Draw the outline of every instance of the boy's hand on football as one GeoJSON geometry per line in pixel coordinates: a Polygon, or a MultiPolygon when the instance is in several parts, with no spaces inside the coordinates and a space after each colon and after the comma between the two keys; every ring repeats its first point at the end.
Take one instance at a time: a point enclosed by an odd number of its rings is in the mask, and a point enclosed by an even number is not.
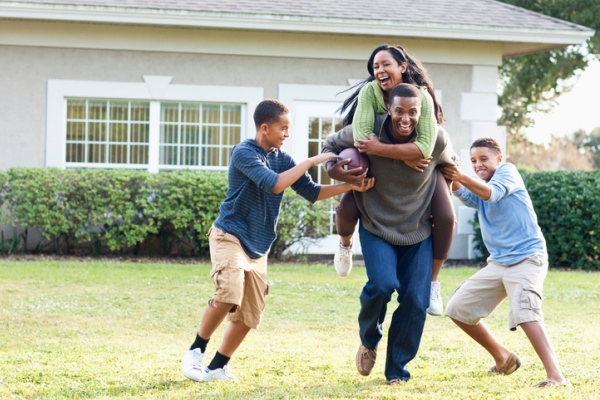
{"type": "Polygon", "coordinates": [[[374,186],[375,180],[375,178],[364,178],[361,183],[357,184],[351,184],[352,190],[358,191],[360,192],[364,192],[370,189],[374,186]]]}

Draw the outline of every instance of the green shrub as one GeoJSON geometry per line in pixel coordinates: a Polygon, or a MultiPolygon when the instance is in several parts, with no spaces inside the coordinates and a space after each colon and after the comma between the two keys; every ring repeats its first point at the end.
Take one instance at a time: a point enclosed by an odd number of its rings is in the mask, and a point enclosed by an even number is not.
{"type": "MultiPolygon", "coordinates": [[[[0,174],[0,202],[4,201],[3,221],[19,227],[37,229],[50,244],[44,251],[74,253],[119,253],[144,252],[144,243],[158,241],[158,253],[165,255],[208,255],[208,240],[205,235],[216,218],[227,189],[227,174],[222,172],[192,171],[188,170],[151,174],[146,171],[134,170],[23,168],[15,168],[0,174]]],[[[273,247],[273,255],[279,256],[285,248],[304,237],[316,238],[325,235],[328,220],[327,202],[318,202],[312,205],[291,191],[286,191],[281,209],[281,217],[277,228],[278,238],[273,247]]],[[[0,236],[1,247],[16,251],[15,239],[0,236]]]]}
{"type": "Polygon", "coordinates": [[[6,188],[8,183],[8,176],[7,172],[0,170],[0,207],[2,206],[4,201],[6,188]]]}
{"type": "MultiPolygon", "coordinates": [[[[523,178],[529,193],[538,218],[538,223],[545,237],[548,250],[550,268],[565,268],[591,270],[600,270],[600,237],[598,232],[600,224],[600,171],[585,172],[567,171],[549,172],[525,173],[523,178]]],[[[477,245],[482,245],[480,232],[476,226],[476,239],[481,242],[477,245]]]]}
{"type": "Polygon", "coordinates": [[[526,174],[524,178],[537,214],[539,224],[547,241],[550,263],[555,267],[600,270],[600,237],[597,232],[600,225],[600,171],[584,172],[563,171],[559,172],[543,172],[532,174],[526,174]]]}
{"type": "MultiPolygon", "coordinates": [[[[100,254],[105,246],[110,251],[126,252],[138,245],[151,235],[158,235],[166,243],[185,240],[193,244],[190,252],[194,254],[207,253],[207,242],[202,233],[206,231],[218,213],[220,199],[224,198],[227,183],[225,173],[215,173],[184,171],[154,174],[136,170],[66,169],[15,168],[8,171],[8,183],[6,191],[7,212],[4,218],[13,224],[27,228],[35,228],[54,245],[52,251],[70,253],[89,244],[100,254]]],[[[162,254],[169,254],[172,246],[162,246],[162,254]]]]}
{"type": "Polygon", "coordinates": [[[286,189],[284,194],[277,226],[277,237],[271,249],[271,255],[275,258],[280,258],[285,250],[291,245],[307,239],[315,240],[329,235],[329,203],[327,200],[323,201],[318,201],[312,204],[297,194],[291,189],[286,189]]]}
{"type": "Polygon", "coordinates": [[[185,171],[169,172],[148,175],[147,184],[143,189],[141,198],[145,208],[145,216],[153,227],[152,233],[159,236],[163,254],[168,254],[179,248],[181,252],[188,254],[208,255],[208,241],[206,234],[219,213],[220,204],[225,198],[227,187],[227,174],[222,172],[203,172],[184,170],[185,171]]]}

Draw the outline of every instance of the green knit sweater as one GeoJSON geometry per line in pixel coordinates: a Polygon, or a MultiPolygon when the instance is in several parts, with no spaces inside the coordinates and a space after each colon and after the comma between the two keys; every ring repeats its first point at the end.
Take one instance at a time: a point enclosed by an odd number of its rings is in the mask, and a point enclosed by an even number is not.
{"type": "MultiPolygon", "coordinates": [[[[352,125],[354,138],[364,140],[365,134],[374,135],[372,129],[375,118],[375,114],[387,113],[387,108],[384,99],[383,92],[377,81],[374,80],[366,84],[359,92],[357,108],[353,117],[352,125]]],[[[424,158],[428,158],[431,154],[434,146],[437,129],[437,125],[433,110],[434,110],[433,98],[425,88],[420,87],[419,90],[421,94],[421,113],[417,127],[417,138],[414,143],[422,153],[424,158]]]]}
{"type": "MultiPolygon", "coordinates": [[[[390,158],[368,155],[370,163],[369,175],[375,177],[375,184],[373,188],[363,193],[354,191],[356,203],[361,213],[361,222],[368,231],[394,245],[412,245],[424,240],[431,235],[430,203],[435,188],[436,176],[435,169],[438,164],[454,164],[452,157],[454,153],[448,134],[439,125],[432,153],[433,158],[428,168],[423,172],[418,172],[407,166],[403,161],[390,158]]],[[[350,125],[327,137],[322,151],[338,154],[345,148],[352,147],[354,142],[352,129],[350,125]]],[[[386,128],[389,118],[379,113],[375,118],[374,131],[378,132],[379,140],[386,143],[393,143],[386,128]]],[[[416,132],[409,141],[416,141],[416,132]]]]}

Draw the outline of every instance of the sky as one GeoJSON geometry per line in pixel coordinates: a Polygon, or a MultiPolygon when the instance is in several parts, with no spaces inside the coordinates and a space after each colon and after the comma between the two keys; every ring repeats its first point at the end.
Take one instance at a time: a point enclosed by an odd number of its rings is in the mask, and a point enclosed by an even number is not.
{"type": "Polygon", "coordinates": [[[584,130],[588,133],[593,129],[600,126],[600,113],[598,109],[599,102],[597,97],[600,89],[600,61],[595,60],[591,62],[581,75],[573,87],[572,91],[559,97],[557,106],[548,114],[539,114],[534,116],[535,122],[535,126],[526,130],[527,135],[534,143],[547,143],[550,139],[551,134],[559,137],[572,134],[580,128],[584,130]]]}

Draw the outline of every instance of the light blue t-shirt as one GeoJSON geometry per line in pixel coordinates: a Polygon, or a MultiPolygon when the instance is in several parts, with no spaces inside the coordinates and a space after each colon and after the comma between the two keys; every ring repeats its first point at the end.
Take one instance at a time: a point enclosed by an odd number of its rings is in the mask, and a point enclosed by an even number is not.
{"type": "MultiPolygon", "coordinates": [[[[214,225],[225,232],[234,235],[241,243],[244,250],[249,257],[255,259],[266,255],[276,236],[276,226],[283,194],[274,194],[272,191],[278,179],[278,174],[293,168],[296,164],[290,155],[280,149],[273,149],[267,152],[263,149],[252,139],[248,139],[233,147],[228,174],[228,187],[225,199],[220,207],[220,216],[215,220],[214,225]]],[[[313,203],[317,200],[320,190],[320,185],[316,184],[306,172],[291,187],[298,194],[313,203]]]]}
{"type": "Polygon", "coordinates": [[[546,254],[546,243],[538,223],[536,214],[522,178],[514,165],[505,162],[499,166],[488,183],[491,187],[491,197],[485,202],[463,186],[458,190],[453,192],[466,206],[477,209],[483,240],[489,252],[492,260],[502,265],[512,265],[530,256],[538,254],[546,254]]]}

